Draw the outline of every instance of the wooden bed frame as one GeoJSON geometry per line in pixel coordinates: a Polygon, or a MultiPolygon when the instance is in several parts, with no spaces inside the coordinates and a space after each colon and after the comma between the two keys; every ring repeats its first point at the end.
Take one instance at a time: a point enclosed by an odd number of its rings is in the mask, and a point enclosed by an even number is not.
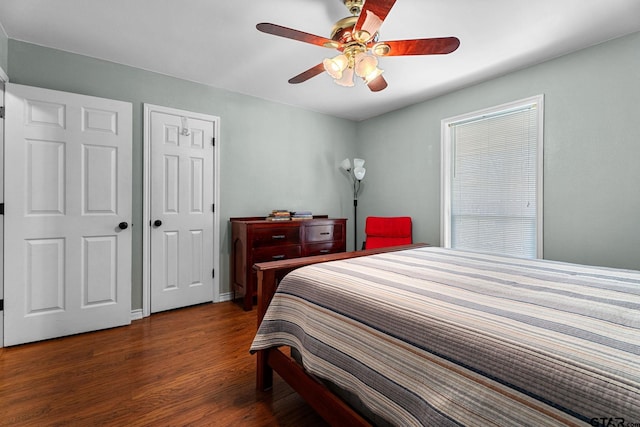
{"type": "MultiPolygon", "coordinates": [[[[331,425],[370,426],[370,423],[321,383],[306,373],[303,368],[288,355],[276,348],[262,350],[257,352],[257,373],[256,381],[258,390],[267,390],[271,388],[273,383],[273,371],[277,372],[309,405],[331,425]]],[[[316,256],[287,260],[258,263],[253,266],[257,273],[257,327],[260,325],[280,280],[289,272],[303,266],[329,261],[340,260],[394,251],[424,247],[429,245],[420,243],[409,245],[316,256]]]]}

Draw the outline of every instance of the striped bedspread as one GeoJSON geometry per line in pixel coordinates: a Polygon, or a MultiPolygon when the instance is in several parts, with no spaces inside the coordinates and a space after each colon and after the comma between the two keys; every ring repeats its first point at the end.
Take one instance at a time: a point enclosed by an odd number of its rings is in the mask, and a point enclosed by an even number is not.
{"type": "Polygon", "coordinates": [[[640,426],[640,272],[592,267],[538,260],[526,260],[436,248],[421,248],[307,266],[294,271],[283,279],[251,346],[252,351],[283,345],[293,346],[301,353],[305,370],[357,395],[370,410],[397,425],[537,426],[568,425],[640,426]]]}

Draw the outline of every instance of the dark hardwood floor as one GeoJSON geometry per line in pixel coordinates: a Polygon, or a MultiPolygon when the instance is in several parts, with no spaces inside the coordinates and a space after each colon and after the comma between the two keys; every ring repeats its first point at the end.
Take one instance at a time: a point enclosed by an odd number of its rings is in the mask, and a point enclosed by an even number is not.
{"type": "Polygon", "coordinates": [[[236,303],[226,302],[217,304],[207,304],[156,314],[123,327],[24,345],[0,349],[0,425],[5,426],[318,426],[326,425],[289,386],[276,376],[273,391],[261,393],[255,389],[255,358],[248,351],[256,326],[256,311],[246,312],[236,303]]]}

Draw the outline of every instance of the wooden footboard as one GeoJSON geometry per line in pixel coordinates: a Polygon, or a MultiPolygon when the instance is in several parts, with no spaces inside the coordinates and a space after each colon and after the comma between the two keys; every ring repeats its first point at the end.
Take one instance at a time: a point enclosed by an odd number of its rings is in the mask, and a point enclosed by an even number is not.
{"type": "MultiPolygon", "coordinates": [[[[369,426],[369,423],[323,385],[310,376],[295,362],[288,356],[278,349],[268,349],[257,352],[257,364],[256,381],[258,390],[266,390],[272,387],[274,370],[320,414],[328,422],[333,425],[369,426]]],[[[403,246],[332,254],[261,263],[256,263],[253,268],[257,271],[257,288],[258,292],[257,309],[257,327],[261,324],[269,304],[281,279],[289,272],[303,266],[324,262],[345,259],[428,246],[427,244],[413,244],[403,246]]]]}

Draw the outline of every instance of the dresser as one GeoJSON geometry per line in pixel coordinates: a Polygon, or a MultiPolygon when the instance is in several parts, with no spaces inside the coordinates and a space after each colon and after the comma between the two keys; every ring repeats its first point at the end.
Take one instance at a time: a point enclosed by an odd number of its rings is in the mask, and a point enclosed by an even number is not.
{"type": "Polygon", "coordinates": [[[282,221],[268,221],[261,217],[230,218],[232,229],[232,235],[230,259],[230,269],[231,287],[234,293],[234,299],[241,298],[244,310],[251,310],[256,292],[256,274],[253,268],[254,263],[341,252],[346,252],[346,219],[336,219],[325,216],[314,216],[313,219],[282,221]]]}

